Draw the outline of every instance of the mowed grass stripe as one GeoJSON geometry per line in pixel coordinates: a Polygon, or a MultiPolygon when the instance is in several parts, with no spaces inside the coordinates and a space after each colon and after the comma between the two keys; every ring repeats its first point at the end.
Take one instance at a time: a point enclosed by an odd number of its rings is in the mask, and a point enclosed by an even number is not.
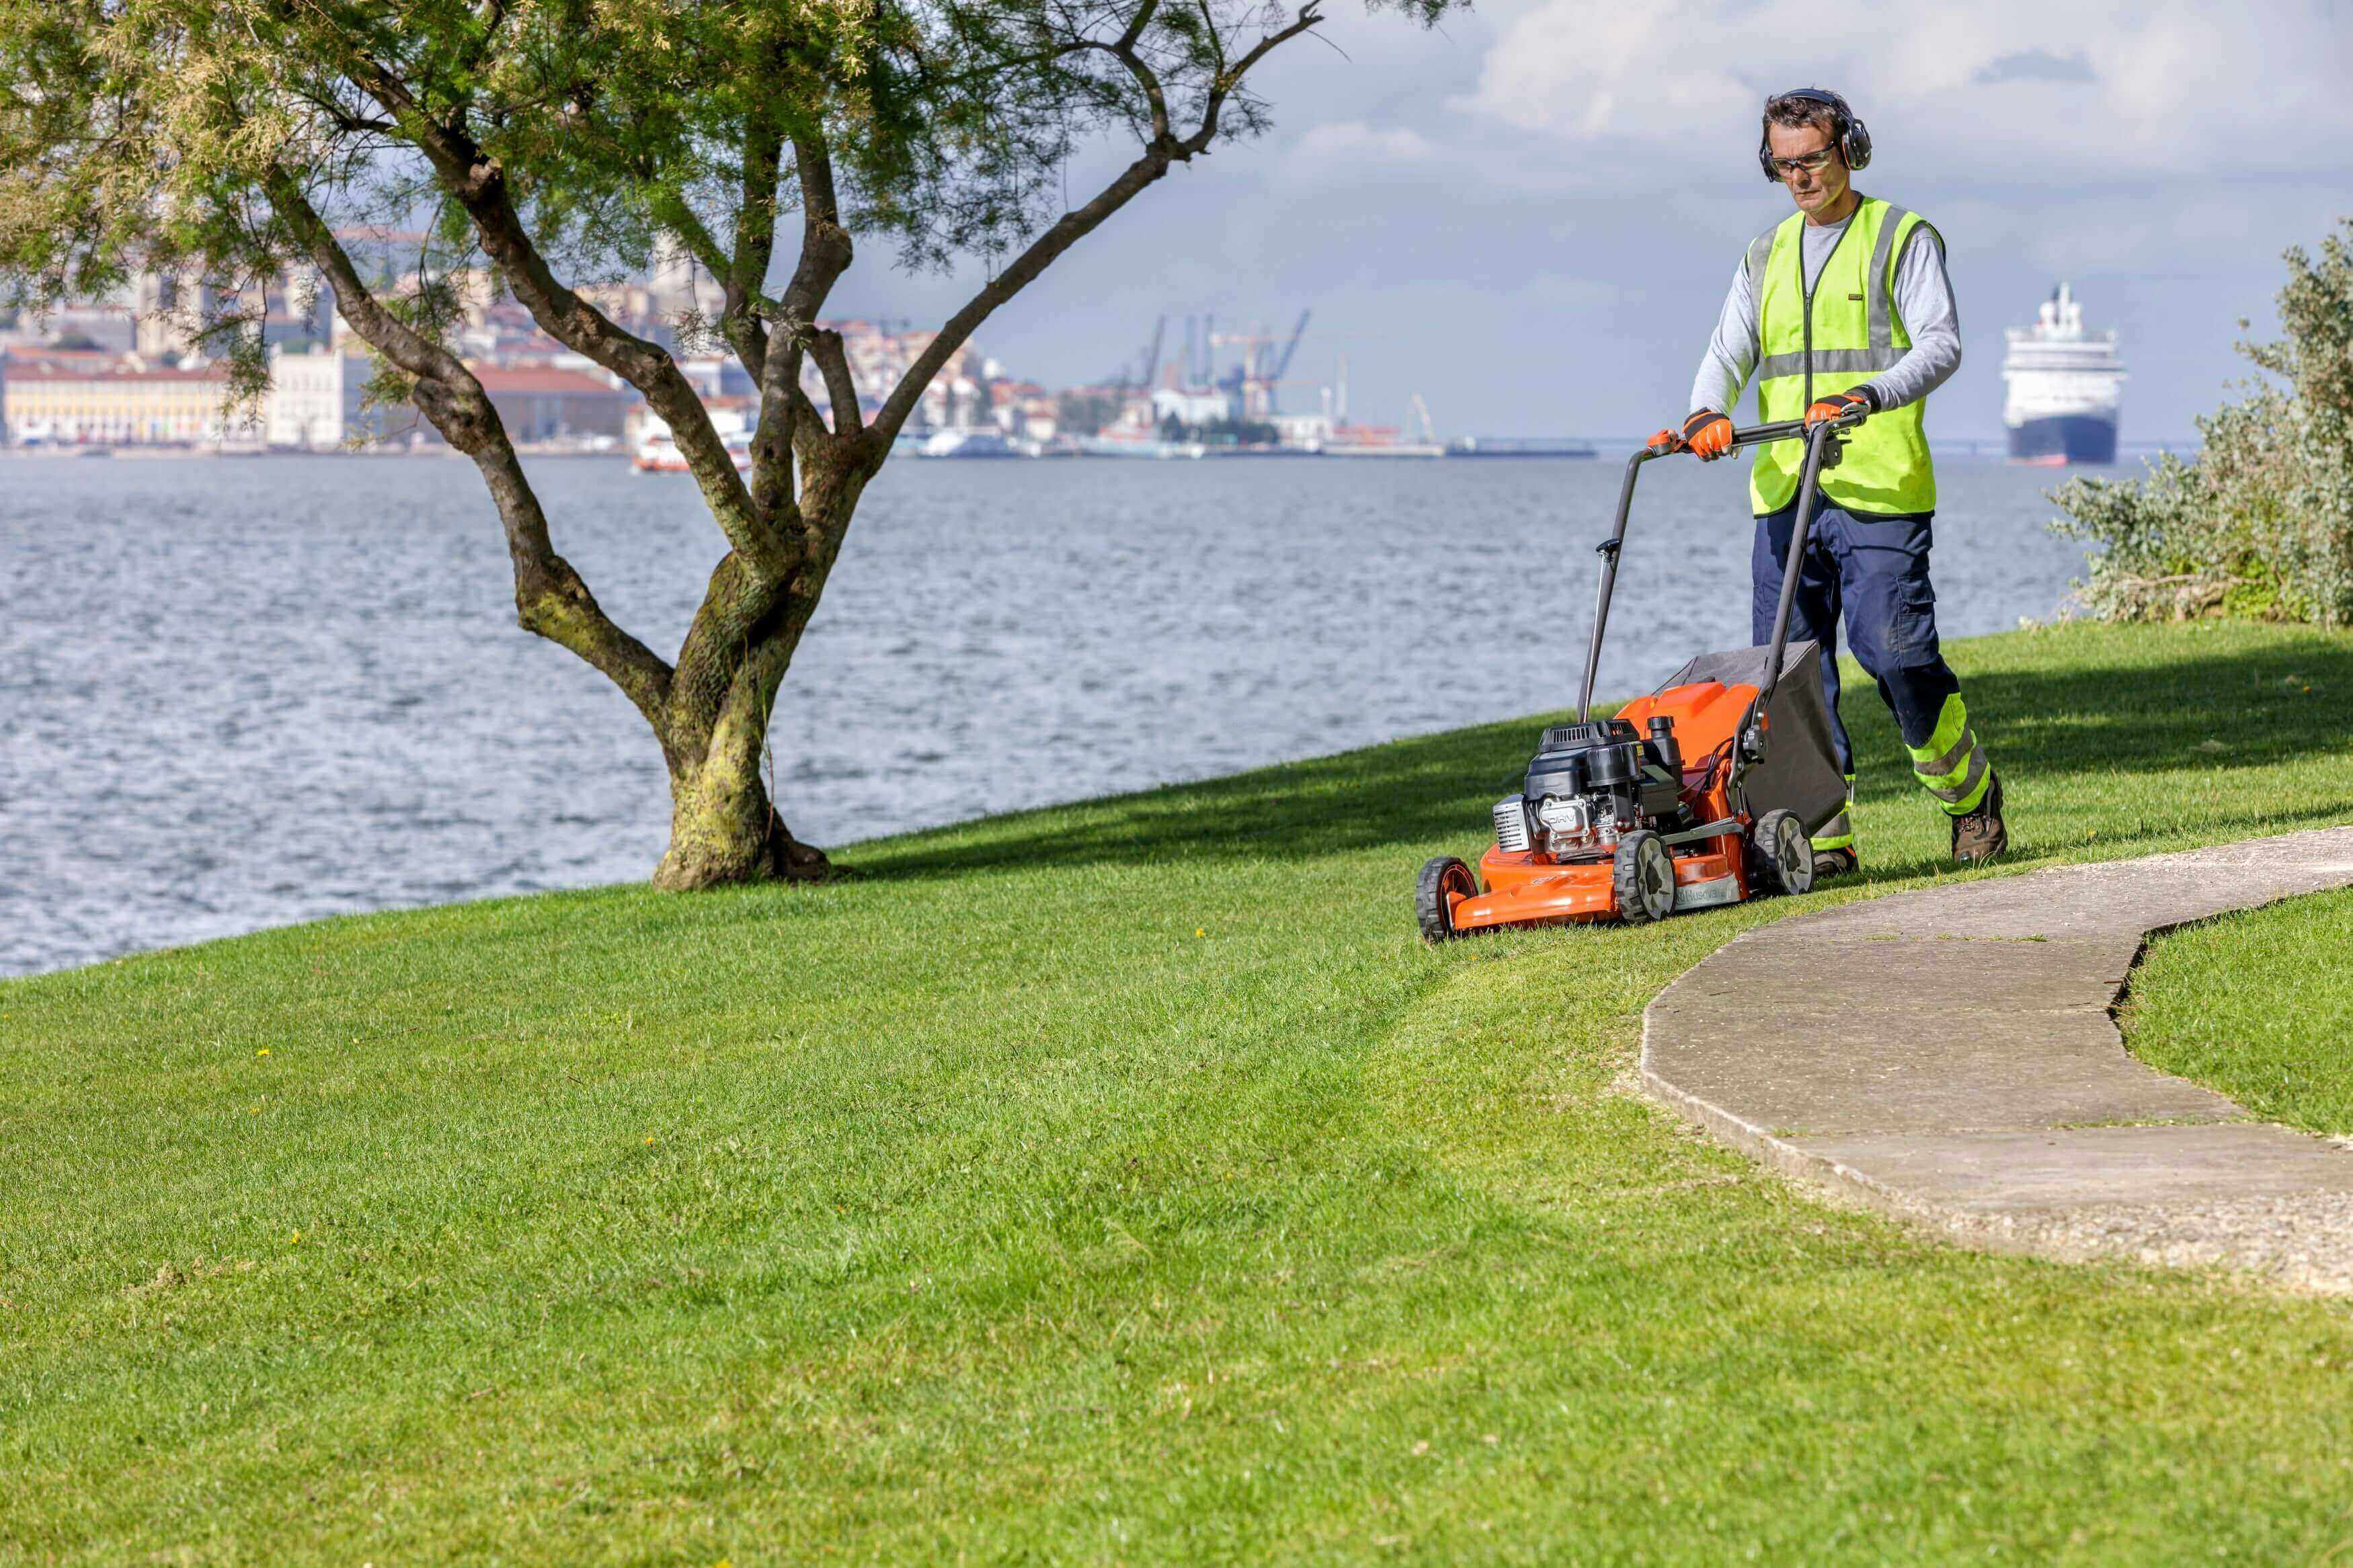
{"type": "MultiPolygon", "coordinates": [[[[1942,875],[1942,833],[1865,684],[1846,705],[1866,760],[1861,824],[1873,881],[1629,930],[1521,932],[1430,952],[1412,936],[1412,873],[1431,852],[1475,853],[1534,737],[1535,720],[853,848],[846,883],[679,898],[628,888],[326,922],[0,986],[0,1552],[31,1559],[661,1561],[1725,1561],[2313,1559],[2353,1539],[2353,1315],[2223,1280],[1977,1257],[1810,1200],[1624,1091],[1643,1004],[1674,974],[1755,921],[1942,875]]],[[[2353,819],[2353,640],[2281,629],[2067,627],[1954,646],[1982,735],[2008,778],[2020,868],[2353,819]]]]}

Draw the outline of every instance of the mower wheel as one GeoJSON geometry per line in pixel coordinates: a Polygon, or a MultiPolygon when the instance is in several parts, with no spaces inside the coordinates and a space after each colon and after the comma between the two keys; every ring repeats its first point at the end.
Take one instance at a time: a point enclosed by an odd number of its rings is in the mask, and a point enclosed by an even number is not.
{"type": "Polygon", "coordinates": [[[1672,913],[1675,899],[1675,874],[1672,856],[1660,835],[1646,828],[1627,833],[1619,842],[1613,868],[1613,887],[1620,916],[1628,924],[1651,923],[1672,913]]]}
{"type": "Polygon", "coordinates": [[[1476,879],[1469,867],[1459,858],[1441,856],[1429,860],[1420,872],[1417,891],[1417,914],[1422,940],[1434,944],[1458,936],[1453,922],[1453,905],[1458,900],[1477,895],[1476,879]]]}
{"type": "Polygon", "coordinates": [[[1753,825],[1749,838],[1750,863],[1755,878],[1766,891],[1788,895],[1801,895],[1810,891],[1814,882],[1813,856],[1810,840],[1800,820],[1788,809],[1769,810],[1753,825]]]}

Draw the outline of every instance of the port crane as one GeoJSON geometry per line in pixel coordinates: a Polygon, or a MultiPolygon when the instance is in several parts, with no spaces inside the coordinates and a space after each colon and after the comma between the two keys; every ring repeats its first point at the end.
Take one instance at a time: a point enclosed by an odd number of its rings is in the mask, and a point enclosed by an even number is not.
{"type": "MultiPolygon", "coordinates": [[[[1303,309],[1278,358],[1271,353],[1276,342],[1261,324],[1247,332],[1206,336],[1210,346],[1236,347],[1244,351],[1241,362],[1213,380],[1213,384],[1230,398],[1233,405],[1245,416],[1263,418],[1278,413],[1276,388],[1287,372],[1313,312],[1303,309]]],[[[1200,379],[1211,380],[1206,373],[1200,379]]]]}

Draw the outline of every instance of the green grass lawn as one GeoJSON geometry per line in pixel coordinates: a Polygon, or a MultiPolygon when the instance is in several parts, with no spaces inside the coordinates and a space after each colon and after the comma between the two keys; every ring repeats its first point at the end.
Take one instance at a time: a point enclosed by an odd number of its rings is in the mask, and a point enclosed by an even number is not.
{"type": "Polygon", "coordinates": [[[2262,1117],[2326,1134],[2353,1135],[2353,889],[2294,900],[2187,927],[2156,939],[2135,973],[2121,1018],[2130,1048],[2149,1064],[2226,1092],[2262,1117]]]}
{"type": "MultiPolygon", "coordinates": [[[[1943,835],[1866,686],[1848,702],[1862,749],[1866,882],[1627,930],[1549,930],[1425,949],[1413,935],[1413,874],[1432,852],[1475,854],[1534,738],[1535,720],[853,848],[854,881],[686,898],[627,888],[320,923],[0,985],[0,1561],[118,1563],[1494,1562],[1509,1563],[2341,1562],[2353,1558],[2353,1308],[2222,1279],[1984,1257],[1810,1200],[1628,1092],[1641,1007],[1668,979],[1751,924],[1942,876],[1943,835]]],[[[2283,629],[2047,630],[1954,646],[1979,729],[2007,778],[2018,869],[2353,820],[2353,639],[2283,629]]]]}

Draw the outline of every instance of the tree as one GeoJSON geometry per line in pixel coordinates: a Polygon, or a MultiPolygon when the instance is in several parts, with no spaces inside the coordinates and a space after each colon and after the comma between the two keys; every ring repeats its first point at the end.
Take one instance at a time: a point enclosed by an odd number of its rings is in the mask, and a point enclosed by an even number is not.
{"type": "MultiPolygon", "coordinates": [[[[672,889],[824,873],[825,856],[792,837],[760,779],[770,711],[863,493],[930,381],[990,314],[1170,170],[1268,124],[1247,79],[1269,54],[1318,25],[1320,0],[1289,10],[1244,0],[0,0],[0,263],[22,304],[119,287],[137,271],[202,276],[226,306],[206,329],[248,396],[267,378],[259,337],[236,310],[293,264],[314,268],[379,362],[379,380],[478,466],[506,533],[520,623],[598,669],[637,707],[662,751],[672,791],[671,837],[654,879],[672,889]],[[480,383],[449,346],[453,276],[485,267],[548,334],[633,386],[674,434],[726,546],[681,646],[666,660],[615,622],[554,545],[548,519],[480,383]],[[818,324],[861,237],[891,241],[902,266],[984,257],[990,275],[867,416],[839,334],[818,324]],[[724,288],[718,318],[681,326],[724,344],[760,390],[748,474],[740,472],[670,351],[619,326],[589,285],[642,268],[659,243],[681,246],[724,288]],[[410,287],[389,287],[343,237],[360,228],[421,225],[428,235],[410,287]],[[1062,178],[1075,153],[1106,134],[1134,137],[1131,159],[1085,201],[1065,208],[1062,178]]],[[[1459,0],[1377,0],[1428,24],[1459,0]]]]}
{"type": "Polygon", "coordinates": [[[2317,259],[2297,246],[2284,252],[2289,279],[2277,297],[2283,338],[2269,343],[2241,342],[2241,353],[2275,380],[2253,382],[2242,398],[2197,421],[2204,446],[2195,463],[2163,453],[2140,480],[2072,479],[2051,496],[2067,515],[2053,523],[2055,531],[2101,544],[2077,595],[2091,610],[2105,618],[2162,620],[2219,614],[2244,618],[2302,621],[2332,628],[2353,625],[2353,217],[2323,238],[2317,259]]]}

